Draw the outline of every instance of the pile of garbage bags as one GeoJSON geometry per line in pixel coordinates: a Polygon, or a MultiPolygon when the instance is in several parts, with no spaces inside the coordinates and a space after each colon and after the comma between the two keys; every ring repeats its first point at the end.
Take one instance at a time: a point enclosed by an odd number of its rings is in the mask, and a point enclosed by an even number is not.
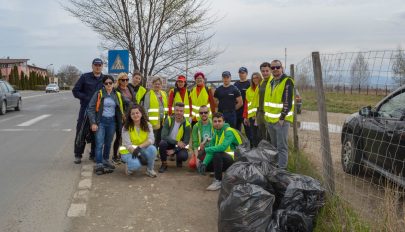
{"type": "Polygon", "coordinates": [[[251,150],[247,148],[240,147],[236,152],[238,157],[238,161],[228,168],[222,180],[222,187],[219,195],[218,204],[219,212],[218,231],[222,232],[247,231],[267,231],[271,232],[292,231],[312,231],[314,220],[319,210],[324,204],[324,197],[325,191],[321,186],[319,181],[308,176],[291,173],[283,169],[277,168],[277,151],[271,144],[263,140],[257,148],[251,150]]]}

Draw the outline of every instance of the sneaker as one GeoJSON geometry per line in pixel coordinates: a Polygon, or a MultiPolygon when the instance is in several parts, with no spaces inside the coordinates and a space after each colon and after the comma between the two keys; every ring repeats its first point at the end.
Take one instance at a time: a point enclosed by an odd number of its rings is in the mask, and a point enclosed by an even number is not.
{"type": "Polygon", "coordinates": [[[165,173],[163,172],[167,171],[168,167],[169,166],[165,165],[162,164],[158,171],[160,173],[165,173]]]}
{"type": "Polygon", "coordinates": [[[104,167],[108,168],[109,169],[115,169],[115,166],[108,161],[109,160],[104,160],[103,163],[104,167]]]}
{"type": "Polygon", "coordinates": [[[103,164],[97,164],[95,169],[95,173],[98,175],[100,175],[104,174],[104,168],[103,164]]]}
{"type": "Polygon", "coordinates": [[[81,162],[81,158],[79,157],[75,157],[74,163],[76,164],[80,164],[81,162]]]}
{"type": "Polygon", "coordinates": [[[125,168],[125,172],[127,176],[128,174],[128,176],[132,174],[132,170],[131,172],[128,168],[128,166],[126,163],[125,168]]]}
{"type": "Polygon", "coordinates": [[[216,191],[220,189],[221,187],[221,181],[215,179],[210,186],[208,186],[206,190],[211,191],[216,191]]]}
{"type": "Polygon", "coordinates": [[[150,177],[154,178],[158,176],[157,175],[156,173],[153,169],[151,170],[147,169],[145,173],[147,175],[150,177]]]}
{"type": "Polygon", "coordinates": [[[113,157],[112,159],[112,163],[116,165],[122,164],[121,163],[121,159],[117,157],[113,157]]]}

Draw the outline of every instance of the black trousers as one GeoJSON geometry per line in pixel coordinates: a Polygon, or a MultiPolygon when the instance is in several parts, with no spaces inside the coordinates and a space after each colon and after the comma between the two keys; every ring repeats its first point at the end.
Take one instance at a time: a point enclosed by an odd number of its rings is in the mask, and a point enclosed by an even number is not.
{"type": "Polygon", "coordinates": [[[167,161],[167,150],[175,149],[176,162],[177,164],[181,164],[183,161],[187,161],[188,157],[188,153],[187,149],[176,149],[176,147],[174,144],[170,144],[166,141],[165,140],[161,140],[159,146],[159,152],[161,161],[167,161]]]}
{"type": "MultiPolygon", "coordinates": [[[[76,130],[76,136],[74,141],[78,140],[77,139],[78,134],[82,125],[83,122],[84,124],[84,118],[85,112],[87,107],[85,107],[81,106],[78,117],[77,121],[76,130]]],[[[74,156],[77,158],[82,158],[82,154],[84,153],[85,148],[85,144],[82,146],[77,146],[75,143],[74,148],[74,156]]],[[[90,157],[95,157],[95,144],[96,146],[95,139],[95,133],[91,132],[91,146],[90,157]]]]}
{"type": "Polygon", "coordinates": [[[207,171],[214,171],[215,175],[215,179],[222,181],[222,172],[225,172],[234,162],[232,156],[224,152],[217,152],[219,153],[214,153],[214,157],[212,161],[207,167],[207,171]]]}
{"type": "Polygon", "coordinates": [[[115,139],[113,146],[113,158],[118,158],[118,153],[119,147],[120,147],[122,143],[122,139],[121,135],[122,131],[122,128],[118,128],[117,126],[116,130],[116,134],[115,139]]]}
{"type": "Polygon", "coordinates": [[[255,120],[253,118],[249,118],[250,125],[249,127],[250,133],[250,137],[248,137],[248,138],[250,142],[250,146],[253,147],[257,147],[260,141],[261,140],[259,131],[259,127],[254,125],[255,120]]]}

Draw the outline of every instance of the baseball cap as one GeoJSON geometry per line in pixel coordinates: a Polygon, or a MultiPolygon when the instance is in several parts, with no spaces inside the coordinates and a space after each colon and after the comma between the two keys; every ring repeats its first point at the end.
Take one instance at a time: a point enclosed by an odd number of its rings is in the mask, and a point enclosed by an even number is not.
{"type": "Polygon", "coordinates": [[[222,73],[222,77],[231,77],[231,73],[229,71],[225,71],[222,73]]]}
{"type": "Polygon", "coordinates": [[[100,58],[95,58],[92,62],[93,66],[95,64],[101,64],[102,66],[103,62],[100,58]]]}
{"type": "Polygon", "coordinates": [[[182,81],[186,82],[186,77],[182,75],[180,75],[179,77],[178,75],[177,81],[182,81]]]}
{"type": "Polygon", "coordinates": [[[248,71],[246,67],[240,67],[238,72],[240,73],[243,72],[248,73],[248,71]]]}

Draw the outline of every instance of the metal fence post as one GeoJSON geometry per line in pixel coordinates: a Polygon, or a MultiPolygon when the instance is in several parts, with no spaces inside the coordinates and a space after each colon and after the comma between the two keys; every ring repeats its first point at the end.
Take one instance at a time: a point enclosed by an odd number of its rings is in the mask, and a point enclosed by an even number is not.
{"type": "Polygon", "coordinates": [[[323,161],[323,174],[325,182],[327,189],[330,193],[334,193],[335,191],[334,175],[333,166],[331,155],[329,135],[327,115],[325,96],[323,87],[322,72],[320,57],[319,52],[313,52],[312,55],[313,66],[315,81],[316,86],[319,91],[317,91],[318,109],[319,120],[320,126],[320,130],[321,146],[323,161]]]}
{"type": "MultiPolygon", "coordinates": [[[[294,107],[293,122],[293,137],[294,147],[295,151],[299,151],[299,140],[298,136],[297,121],[297,107],[294,107]]],[[[290,75],[294,80],[295,74],[294,64],[291,64],[290,67],[290,75]]],[[[296,105],[295,99],[292,100],[295,102],[296,105]]],[[[295,85],[293,86],[296,88],[297,88],[295,85]]]]}

